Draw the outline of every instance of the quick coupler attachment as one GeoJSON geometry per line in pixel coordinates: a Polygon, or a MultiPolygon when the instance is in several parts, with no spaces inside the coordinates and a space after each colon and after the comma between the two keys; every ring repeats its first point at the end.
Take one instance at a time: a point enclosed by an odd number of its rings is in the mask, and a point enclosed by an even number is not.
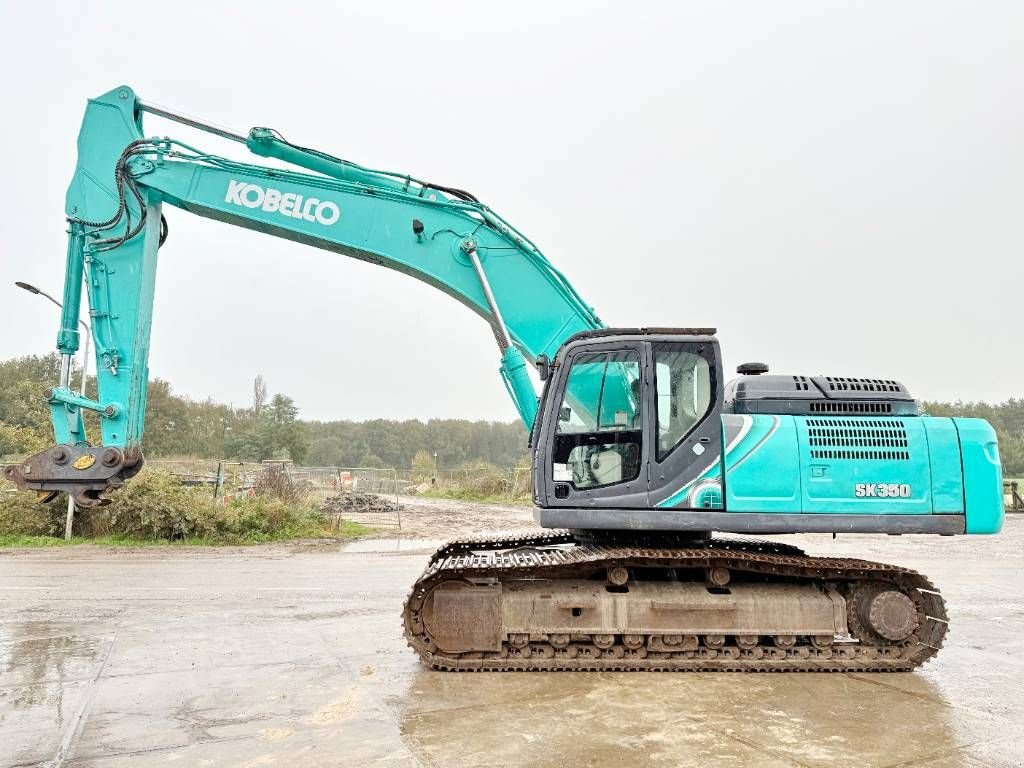
{"type": "Polygon", "coordinates": [[[41,501],[50,501],[60,492],[67,492],[79,507],[88,508],[101,506],[110,502],[104,495],[107,491],[120,487],[124,481],[137,473],[143,465],[143,457],[140,451],[123,451],[118,447],[64,445],[56,446],[25,459],[21,464],[4,467],[4,477],[20,490],[38,492],[41,501]]]}

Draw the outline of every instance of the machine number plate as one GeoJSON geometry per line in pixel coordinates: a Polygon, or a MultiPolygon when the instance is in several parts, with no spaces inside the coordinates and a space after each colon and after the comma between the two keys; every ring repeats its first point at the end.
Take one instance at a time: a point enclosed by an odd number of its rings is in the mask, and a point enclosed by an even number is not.
{"type": "Polygon", "coordinates": [[[910,484],[890,483],[856,483],[854,491],[855,498],[910,498],[912,494],[912,488],[910,484]]]}

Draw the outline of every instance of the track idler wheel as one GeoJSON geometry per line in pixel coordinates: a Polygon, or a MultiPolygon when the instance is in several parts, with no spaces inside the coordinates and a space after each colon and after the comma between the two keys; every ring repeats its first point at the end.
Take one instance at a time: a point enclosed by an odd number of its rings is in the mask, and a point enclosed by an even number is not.
{"type": "Polygon", "coordinates": [[[876,638],[884,642],[898,643],[907,639],[918,629],[919,623],[918,611],[914,602],[908,595],[889,585],[877,583],[860,587],[855,591],[850,608],[856,621],[850,623],[856,625],[872,637],[861,637],[862,641],[876,638]]]}

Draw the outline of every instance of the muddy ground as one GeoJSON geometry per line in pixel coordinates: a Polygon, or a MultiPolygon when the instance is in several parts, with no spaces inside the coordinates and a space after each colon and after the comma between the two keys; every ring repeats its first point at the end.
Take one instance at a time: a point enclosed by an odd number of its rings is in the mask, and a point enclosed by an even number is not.
{"type": "MultiPolygon", "coordinates": [[[[510,529],[537,528],[533,520],[532,507],[455,501],[431,498],[402,496],[398,498],[401,506],[401,524],[400,535],[405,538],[434,540],[506,532],[510,529]]],[[[392,536],[395,532],[390,528],[382,528],[377,536],[392,536]]]]}
{"type": "Polygon", "coordinates": [[[438,538],[531,525],[530,509],[419,500],[406,507],[402,534],[342,545],[308,542],[255,547],[126,549],[87,547],[45,550],[0,550],[0,766],[437,766],[844,766],[1021,766],[1024,699],[1024,514],[1008,520],[1005,533],[996,538],[842,537],[806,536],[791,540],[816,553],[855,555],[905,564],[930,574],[946,595],[953,626],[941,655],[918,673],[881,675],[583,674],[448,674],[426,671],[404,645],[398,619],[403,598],[438,538]]]}

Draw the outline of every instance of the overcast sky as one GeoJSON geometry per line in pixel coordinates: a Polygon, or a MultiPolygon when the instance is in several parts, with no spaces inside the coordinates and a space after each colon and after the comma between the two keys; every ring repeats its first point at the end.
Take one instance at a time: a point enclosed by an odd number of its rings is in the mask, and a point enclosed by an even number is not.
{"type": "MultiPolygon", "coordinates": [[[[75,140],[86,99],[125,83],[148,100],[245,132],[251,125],[274,126],[290,139],[366,165],[400,171],[472,191],[531,237],[609,324],[717,326],[729,374],[740,361],[764,360],[777,372],[898,378],[920,398],[1001,400],[1024,394],[1024,353],[1021,349],[1024,152],[1024,4],[967,2],[491,3],[477,2],[249,3],[27,3],[1,0],[0,65],[5,75],[0,277],[0,359],[53,350],[58,320],[54,307],[11,286],[19,279],[61,293],[65,246],[63,197],[75,163],[75,140]]],[[[160,256],[150,369],[186,395],[246,405],[255,373],[293,397],[308,418],[516,417],[497,374],[498,354],[488,326],[460,304],[403,274],[167,209],[172,236],[160,256]]],[[[181,128],[150,118],[146,132],[182,134],[181,128]]],[[[237,155],[239,148],[211,138],[202,147],[237,155]]]]}

